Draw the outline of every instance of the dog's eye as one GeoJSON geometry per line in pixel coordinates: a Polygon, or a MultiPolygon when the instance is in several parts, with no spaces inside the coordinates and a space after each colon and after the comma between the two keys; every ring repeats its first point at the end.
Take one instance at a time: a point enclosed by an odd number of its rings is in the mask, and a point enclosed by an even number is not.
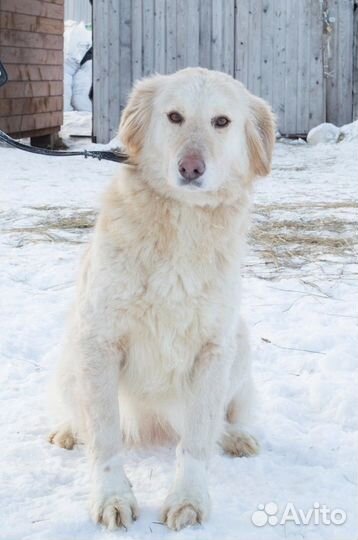
{"type": "Polygon", "coordinates": [[[183,116],[179,113],[175,111],[173,111],[167,114],[169,121],[175,124],[181,124],[184,120],[183,116]]]}
{"type": "Polygon", "coordinates": [[[223,128],[228,126],[230,122],[229,118],[228,118],[225,116],[219,116],[212,119],[212,125],[216,128],[223,128]]]}

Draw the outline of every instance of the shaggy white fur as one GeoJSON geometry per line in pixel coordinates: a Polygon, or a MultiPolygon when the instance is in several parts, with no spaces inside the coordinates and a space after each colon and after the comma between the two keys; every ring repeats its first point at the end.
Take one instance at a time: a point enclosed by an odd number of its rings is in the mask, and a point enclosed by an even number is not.
{"type": "Polygon", "coordinates": [[[230,454],[241,456],[257,453],[257,442],[241,428],[249,412],[252,389],[247,331],[240,317],[240,270],[249,216],[251,185],[254,176],[269,173],[274,139],[274,119],[267,105],[252,95],[239,83],[225,74],[191,67],[169,76],[156,76],[139,82],[134,89],[121,119],[120,136],[130,156],[130,164],[123,166],[104,199],[92,242],[84,259],[75,303],[56,383],[59,426],[50,437],[50,441],[70,449],[79,438],[87,444],[91,466],[91,511],[93,519],[111,528],[129,525],[138,515],[138,508],[121,462],[122,441],[137,443],[177,438],[177,468],[174,484],[163,506],[162,519],[174,530],[207,519],[210,507],[207,486],[208,461],[217,441],[230,454]],[[184,182],[178,164],[189,156],[199,157],[206,169],[195,182],[184,182]]]}

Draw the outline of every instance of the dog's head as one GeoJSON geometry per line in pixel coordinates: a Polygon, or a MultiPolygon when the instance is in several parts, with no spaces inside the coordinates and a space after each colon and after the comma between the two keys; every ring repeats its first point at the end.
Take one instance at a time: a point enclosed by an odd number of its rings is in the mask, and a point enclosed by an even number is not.
{"type": "Polygon", "coordinates": [[[214,204],[218,199],[233,198],[254,176],[264,176],[269,173],[275,136],[275,123],[270,109],[264,101],[250,94],[243,85],[226,74],[199,68],[189,68],[167,76],[158,75],[139,81],[134,88],[122,116],[120,126],[120,137],[132,161],[141,171],[143,178],[155,189],[170,196],[196,204],[214,204]]]}

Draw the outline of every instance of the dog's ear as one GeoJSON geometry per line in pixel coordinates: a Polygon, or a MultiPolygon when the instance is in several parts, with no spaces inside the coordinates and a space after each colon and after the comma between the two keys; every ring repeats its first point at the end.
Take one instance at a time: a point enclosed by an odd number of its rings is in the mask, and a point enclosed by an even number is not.
{"type": "Polygon", "coordinates": [[[246,123],[245,127],[249,154],[250,166],[253,176],[265,176],[269,174],[271,170],[271,166],[272,154],[275,141],[275,118],[268,104],[263,100],[254,96],[250,96],[250,116],[246,123]]]}
{"type": "Polygon", "coordinates": [[[135,157],[139,153],[143,146],[144,139],[150,120],[152,106],[158,83],[159,76],[155,76],[150,78],[140,80],[135,85],[130,95],[126,106],[122,114],[119,129],[119,136],[122,143],[125,147],[131,157],[135,157]]]}

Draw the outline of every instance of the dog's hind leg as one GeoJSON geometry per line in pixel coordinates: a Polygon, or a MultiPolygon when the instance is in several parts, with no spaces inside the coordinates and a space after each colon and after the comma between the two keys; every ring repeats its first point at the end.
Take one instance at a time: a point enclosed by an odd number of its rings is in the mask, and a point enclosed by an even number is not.
{"type": "Polygon", "coordinates": [[[253,385],[251,373],[251,362],[249,341],[247,328],[244,321],[240,318],[239,328],[237,336],[237,353],[232,367],[230,379],[230,384],[226,409],[226,416],[219,444],[226,454],[237,457],[246,457],[256,455],[259,451],[259,445],[255,438],[247,432],[247,427],[250,419],[253,401],[253,385]]]}
{"type": "Polygon", "coordinates": [[[259,445],[257,440],[245,430],[245,427],[240,425],[234,425],[226,424],[225,429],[220,441],[220,445],[225,453],[234,457],[248,457],[256,455],[259,453],[259,445]]]}
{"type": "Polygon", "coordinates": [[[78,400],[78,393],[75,374],[73,368],[73,360],[76,354],[75,347],[70,338],[68,339],[63,351],[56,375],[49,388],[49,403],[51,412],[54,419],[54,426],[48,437],[49,442],[65,449],[72,449],[78,441],[81,423],[81,417],[78,400]]]}

